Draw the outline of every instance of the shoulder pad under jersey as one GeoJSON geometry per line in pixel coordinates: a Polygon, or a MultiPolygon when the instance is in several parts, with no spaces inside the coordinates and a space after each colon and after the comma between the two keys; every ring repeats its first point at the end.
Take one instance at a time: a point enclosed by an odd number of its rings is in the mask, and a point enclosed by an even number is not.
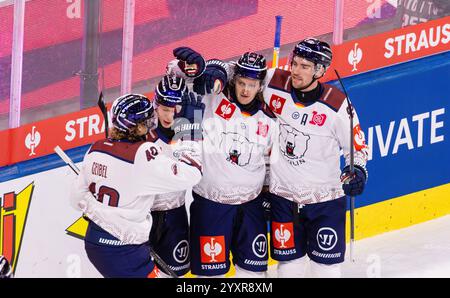
{"type": "Polygon", "coordinates": [[[344,93],[342,92],[337,88],[331,85],[325,84],[321,84],[324,88],[324,90],[321,96],[318,100],[320,102],[326,105],[336,112],[340,109],[342,105],[346,98],[344,93]]]}
{"type": "Polygon", "coordinates": [[[268,85],[269,88],[273,88],[282,91],[290,93],[291,91],[291,73],[288,71],[276,68],[274,72],[272,77],[271,77],[269,82],[268,85]]]}
{"type": "Polygon", "coordinates": [[[145,142],[144,141],[134,142],[126,142],[112,141],[107,139],[103,139],[94,143],[90,149],[88,154],[94,152],[98,152],[106,154],[124,161],[131,163],[135,162],[136,153],[141,145],[145,142]]]}

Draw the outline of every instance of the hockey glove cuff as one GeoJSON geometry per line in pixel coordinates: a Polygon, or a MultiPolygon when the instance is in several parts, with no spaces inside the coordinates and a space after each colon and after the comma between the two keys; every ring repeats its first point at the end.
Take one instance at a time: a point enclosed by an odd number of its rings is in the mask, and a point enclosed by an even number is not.
{"type": "Polygon", "coordinates": [[[220,60],[216,59],[211,59],[206,62],[206,69],[204,73],[199,77],[194,80],[194,84],[193,88],[195,92],[202,95],[214,93],[218,94],[223,91],[224,87],[227,82],[228,78],[227,70],[228,68],[227,64],[220,60]]]}

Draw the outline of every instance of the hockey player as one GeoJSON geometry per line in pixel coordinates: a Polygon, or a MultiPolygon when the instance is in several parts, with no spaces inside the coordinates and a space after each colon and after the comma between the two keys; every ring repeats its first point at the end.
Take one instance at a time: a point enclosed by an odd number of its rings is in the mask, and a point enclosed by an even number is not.
{"type": "MultiPolygon", "coordinates": [[[[171,268],[179,277],[190,271],[189,236],[189,230],[188,219],[185,204],[185,200],[186,190],[166,194],[156,195],[151,214],[153,219],[152,229],[150,235],[150,242],[155,251],[171,268]]],[[[192,99],[185,96],[183,101],[183,95],[187,95],[187,87],[183,78],[164,76],[155,89],[155,97],[153,101],[158,120],[157,127],[149,133],[147,139],[162,148],[163,154],[174,160],[177,160],[180,152],[172,141],[175,133],[173,129],[175,115],[182,106],[192,99]]],[[[201,96],[193,100],[199,110],[202,110],[201,96]]],[[[162,276],[167,277],[167,273],[160,272],[162,276]]]]}
{"type": "Polygon", "coordinates": [[[158,275],[158,270],[151,259],[149,252],[149,237],[152,221],[149,211],[154,203],[154,195],[184,190],[197,183],[201,177],[201,165],[193,153],[185,152],[179,156],[179,160],[175,161],[164,155],[157,144],[144,140],[145,136],[154,124],[154,110],[151,102],[145,96],[136,94],[127,94],[115,100],[111,109],[113,127],[110,132],[110,138],[95,142],[85,155],[80,174],[73,186],[71,197],[72,205],[83,212],[89,223],[85,239],[85,248],[89,259],[101,274],[106,277],[154,277],[158,275]]]}
{"type": "Polygon", "coordinates": [[[203,126],[204,137],[203,152],[204,171],[202,180],[193,189],[193,202],[190,207],[191,271],[194,275],[222,277],[230,270],[230,250],[233,255],[233,260],[236,270],[236,277],[264,277],[267,269],[268,254],[267,249],[267,225],[260,195],[265,175],[265,163],[264,156],[270,150],[276,127],[274,122],[266,113],[265,105],[262,99],[262,88],[266,72],[266,61],[262,55],[247,52],[243,54],[234,66],[234,74],[228,82],[231,72],[227,71],[228,65],[218,60],[209,60],[204,74],[194,80],[194,89],[199,93],[204,93],[206,88],[210,95],[204,97],[203,101],[206,105],[203,126]],[[217,94],[210,92],[214,85],[210,79],[218,75],[222,92],[217,94]]]}
{"type": "Polygon", "coordinates": [[[348,135],[350,123],[345,95],[333,86],[318,82],[331,64],[332,54],[330,46],[326,43],[313,38],[308,38],[298,43],[294,48],[290,58],[291,71],[272,69],[268,71],[264,93],[264,99],[279,120],[279,135],[275,141],[271,157],[270,180],[270,198],[272,214],[271,233],[271,256],[278,261],[278,277],[302,277],[305,273],[307,254],[311,261],[310,266],[312,277],[337,277],[341,276],[340,265],[344,260],[345,249],[346,195],[353,196],[360,195],[363,191],[368,175],[366,168],[367,148],[356,112],[354,116],[353,136],[348,135]],[[353,138],[355,171],[353,176],[349,178],[350,138],[353,138]],[[340,173],[340,152],[342,148],[346,165],[340,173]],[[349,179],[349,183],[343,185],[340,177],[349,179]]]}

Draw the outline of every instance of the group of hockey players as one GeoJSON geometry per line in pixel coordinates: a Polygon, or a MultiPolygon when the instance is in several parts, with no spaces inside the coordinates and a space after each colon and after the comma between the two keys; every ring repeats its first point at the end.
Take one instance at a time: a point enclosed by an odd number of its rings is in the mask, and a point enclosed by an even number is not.
{"type": "Polygon", "coordinates": [[[332,54],[329,44],[309,37],[295,45],[290,58],[290,71],[267,68],[264,56],[250,52],[243,54],[237,61],[228,63],[215,59],[205,61],[201,54],[190,48],[182,47],[174,50],[175,60],[169,63],[167,73],[156,86],[153,101],[140,94],[126,94],[114,100],[110,112],[112,127],[107,138],[95,142],[85,155],[80,174],[72,187],[71,204],[82,212],[89,223],[85,241],[86,256],[104,277],[151,277],[182,276],[189,272],[199,277],[224,277],[230,268],[231,257],[238,277],[265,277],[268,267],[269,250],[272,258],[278,261],[277,277],[304,277],[308,267],[312,277],[340,277],[345,251],[346,195],[355,196],[362,193],[368,176],[366,168],[367,149],[356,113],[352,136],[346,98],[337,88],[318,82],[331,64],[332,54]],[[185,204],[186,191],[192,189],[193,199],[188,216],[185,204]],[[354,171],[350,172],[350,143],[354,144],[354,171]],[[268,204],[270,208],[269,230],[266,214],[268,204]],[[341,171],[340,157],[343,152],[345,163],[341,171]],[[268,186],[268,192],[262,192],[264,184],[268,186]],[[163,262],[155,258],[155,252],[163,262]]]}

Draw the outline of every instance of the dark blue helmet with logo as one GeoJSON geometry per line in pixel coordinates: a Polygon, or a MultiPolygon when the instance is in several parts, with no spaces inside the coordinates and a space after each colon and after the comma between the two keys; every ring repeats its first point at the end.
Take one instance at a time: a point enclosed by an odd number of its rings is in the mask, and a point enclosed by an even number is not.
{"type": "Polygon", "coordinates": [[[140,94],[126,94],[116,99],[113,104],[111,109],[112,115],[112,123],[114,127],[123,132],[130,132],[130,130],[136,126],[141,122],[148,121],[147,127],[151,127],[150,126],[151,121],[154,116],[154,109],[152,104],[149,99],[145,96],[140,94]]]}
{"type": "Polygon", "coordinates": [[[158,104],[169,107],[174,107],[182,104],[182,99],[183,95],[187,90],[187,86],[184,79],[179,77],[171,76],[164,76],[158,84],[155,89],[155,102],[158,104]]]}
{"type": "Polygon", "coordinates": [[[318,64],[323,65],[325,69],[331,65],[332,57],[332,53],[331,48],[328,43],[319,40],[315,38],[308,38],[301,41],[294,47],[292,55],[302,57],[314,63],[314,64],[318,64]]]}
{"type": "Polygon", "coordinates": [[[253,79],[264,80],[267,72],[266,60],[264,56],[253,52],[246,52],[240,57],[235,66],[234,73],[243,77],[251,78],[253,79]]]}

